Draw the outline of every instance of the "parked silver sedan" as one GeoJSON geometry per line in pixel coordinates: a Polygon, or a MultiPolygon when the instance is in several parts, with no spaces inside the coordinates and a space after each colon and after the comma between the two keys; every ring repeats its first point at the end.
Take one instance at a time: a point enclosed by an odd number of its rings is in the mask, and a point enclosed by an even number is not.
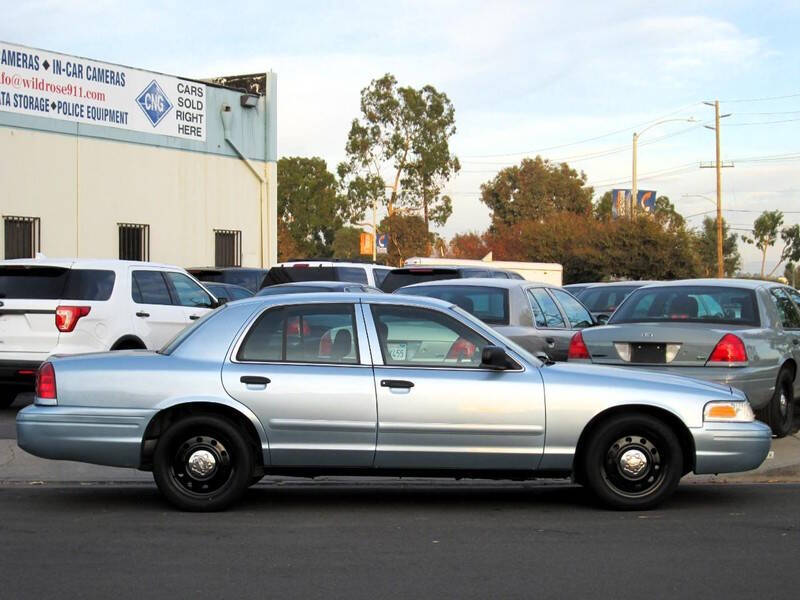
{"type": "Polygon", "coordinates": [[[606,326],[586,330],[572,340],[569,360],[643,368],[696,378],[736,387],[744,391],[760,419],[770,424],[774,433],[781,438],[790,432],[793,422],[794,400],[800,380],[797,376],[797,366],[800,360],[800,293],[793,288],[771,282],[752,280],[711,280],[688,280],[650,284],[631,293],[613,315],[606,326]]]}
{"type": "Polygon", "coordinates": [[[546,365],[455,305],[428,298],[392,295],[331,293],[257,297],[226,304],[188,328],[159,352],[134,351],[51,358],[39,371],[34,404],[20,411],[17,418],[18,445],[40,457],[152,470],[159,489],[175,506],[187,510],[219,510],[235,502],[261,475],[362,475],[521,478],[571,476],[589,487],[609,507],[643,510],[658,505],[673,492],[683,474],[731,472],[757,468],[770,449],[770,428],[755,421],[745,395],[726,387],[675,377],[603,367],[564,364],[546,365]],[[452,349],[471,345],[479,350],[470,356],[452,349]]]}
{"type": "Polygon", "coordinates": [[[437,298],[455,304],[486,323],[536,356],[544,353],[549,360],[566,361],[569,345],[575,332],[597,324],[587,308],[573,296],[558,286],[522,280],[482,279],[471,278],[428,282],[400,288],[393,293],[437,298]]]}

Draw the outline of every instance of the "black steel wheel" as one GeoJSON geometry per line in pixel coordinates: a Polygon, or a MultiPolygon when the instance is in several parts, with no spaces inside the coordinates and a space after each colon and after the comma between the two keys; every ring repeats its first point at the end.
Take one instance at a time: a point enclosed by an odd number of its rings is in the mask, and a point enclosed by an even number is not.
{"type": "Polygon", "coordinates": [[[774,435],[779,438],[784,437],[790,433],[793,426],[794,416],[793,375],[790,369],[781,369],[777,379],[774,393],[768,405],[756,412],[757,418],[770,426],[774,435]]]}
{"type": "Polygon", "coordinates": [[[240,498],[250,483],[253,472],[253,455],[244,437],[235,424],[224,418],[213,415],[197,415],[178,420],[159,439],[154,456],[153,471],[155,481],[161,492],[169,501],[182,510],[195,511],[209,511],[222,510],[240,498]]]}
{"type": "Polygon", "coordinates": [[[677,436],[666,423],[648,414],[633,414],[609,419],[594,430],[583,455],[585,479],[589,487],[604,504],[616,509],[639,510],[654,508],[672,494],[683,474],[683,453],[677,436]]]}

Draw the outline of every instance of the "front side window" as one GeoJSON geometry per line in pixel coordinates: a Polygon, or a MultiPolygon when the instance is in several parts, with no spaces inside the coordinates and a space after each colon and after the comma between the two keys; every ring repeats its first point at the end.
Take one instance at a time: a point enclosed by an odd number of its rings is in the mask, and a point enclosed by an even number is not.
{"type": "Polygon", "coordinates": [[[160,271],[154,271],[138,270],[133,272],[132,291],[132,298],[135,303],[144,304],[172,305],[172,300],[165,279],[160,271]]]}
{"type": "Polygon", "coordinates": [[[391,366],[465,368],[476,368],[480,366],[483,348],[491,343],[456,319],[438,311],[416,307],[385,305],[373,305],[371,308],[377,331],[384,363],[391,366]]]}
{"type": "Polygon", "coordinates": [[[609,324],[644,322],[696,322],[759,326],[759,320],[755,296],[753,290],[723,286],[687,286],[642,287],[632,293],[612,316],[609,320],[609,324]]]}
{"type": "Polygon", "coordinates": [[[593,324],[593,320],[590,314],[586,308],[570,294],[562,290],[556,289],[551,290],[553,295],[560,304],[566,314],[572,329],[578,329],[587,327],[593,324]]]}
{"type": "Polygon", "coordinates": [[[536,321],[537,327],[554,328],[567,328],[560,311],[554,301],[544,288],[533,288],[528,290],[529,299],[536,321]]]}
{"type": "Polygon", "coordinates": [[[211,308],[213,304],[211,297],[196,283],[190,278],[184,274],[172,272],[167,272],[166,276],[171,283],[177,295],[178,301],[181,306],[204,308],[211,308]]]}
{"type": "Polygon", "coordinates": [[[273,308],[266,311],[258,318],[248,333],[237,354],[237,360],[244,362],[284,362],[330,364],[359,364],[359,356],[354,309],[352,304],[313,304],[273,308]]]}
{"type": "Polygon", "coordinates": [[[796,329],[800,328],[800,315],[790,298],[782,288],[772,288],[770,291],[772,300],[777,310],[783,327],[789,329],[796,329]]]}

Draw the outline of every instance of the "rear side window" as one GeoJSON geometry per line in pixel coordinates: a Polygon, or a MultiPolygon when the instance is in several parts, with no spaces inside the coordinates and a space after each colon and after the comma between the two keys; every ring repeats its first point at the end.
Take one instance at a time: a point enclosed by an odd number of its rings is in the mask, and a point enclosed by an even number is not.
{"type": "Polygon", "coordinates": [[[754,290],[721,286],[665,286],[641,288],[633,292],[612,316],[608,324],[644,322],[688,322],[719,323],[756,326],[760,324],[754,290]]]}
{"type": "Polygon", "coordinates": [[[551,328],[566,328],[566,325],[557,306],[544,288],[533,288],[528,290],[529,297],[532,309],[536,318],[537,326],[551,328]],[[540,323],[544,319],[544,326],[540,323]]]}
{"type": "Polygon", "coordinates": [[[305,306],[292,306],[266,310],[258,319],[248,333],[237,354],[238,361],[315,363],[320,364],[358,364],[359,358],[353,305],[347,304],[314,304],[305,306]]]}
{"type": "Polygon", "coordinates": [[[577,300],[571,295],[563,290],[555,289],[551,289],[552,294],[561,305],[568,318],[571,328],[576,329],[587,327],[593,324],[593,320],[588,310],[577,300]]]}
{"type": "Polygon", "coordinates": [[[115,276],[114,271],[86,269],[71,269],[60,267],[16,266],[0,267],[0,298],[17,299],[57,299],[97,301],[108,300],[113,290],[115,276]]]}
{"type": "Polygon", "coordinates": [[[152,304],[171,305],[172,301],[168,289],[167,284],[161,272],[157,271],[152,271],[138,270],[133,272],[132,293],[133,301],[140,304],[152,304]]]}
{"type": "Polygon", "coordinates": [[[368,283],[367,275],[365,269],[361,267],[334,267],[339,281],[364,284],[368,283]]]}
{"type": "Polygon", "coordinates": [[[106,270],[72,269],[68,275],[65,288],[61,298],[71,300],[105,301],[109,299],[113,290],[115,279],[115,275],[114,271],[106,270]]]}
{"type": "Polygon", "coordinates": [[[770,291],[772,300],[777,310],[783,327],[789,329],[796,329],[800,328],[800,315],[790,298],[782,288],[772,288],[770,291]]]}

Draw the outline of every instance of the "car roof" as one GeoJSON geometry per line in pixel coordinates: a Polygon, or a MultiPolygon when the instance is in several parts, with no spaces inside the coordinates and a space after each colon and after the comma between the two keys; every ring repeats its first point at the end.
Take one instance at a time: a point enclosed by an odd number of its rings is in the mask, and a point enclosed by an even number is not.
{"type": "Polygon", "coordinates": [[[249,298],[236,301],[238,305],[248,303],[260,304],[266,306],[274,304],[300,304],[329,302],[333,303],[354,302],[375,303],[419,306],[433,308],[446,308],[455,307],[454,303],[428,297],[397,294],[378,294],[366,292],[346,292],[342,293],[330,292],[312,292],[314,293],[261,296],[256,295],[249,298]]]}
{"type": "Polygon", "coordinates": [[[398,289],[453,286],[489,287],[493,288],[508,289],[520,287],[539,287],[558,288],[562,287],[547,283],[527,280],[511,279],[479,278],[461,278],[422,282],[404,286],[398,289]]]}
{"type": "Polygon", "coordinates": [[[333,289],[337,289],[342,287],[360,285],[366,285],[354,282],[336,281],[318,280],[320,281],[313,280],[309,281],[289,282],[267,286],[261,289],[287,288],[300,287],[306,287],[311,286],[328,288],[333,289]]]}
{"type": "Polygon", "coordinates": [[[653,282],[647,285],[647,287],[667,287],[693,285],[700,286],[723,287],[732,287],[750,289],[757,289],[763,286],[770,285],[784,285],[779,283],[765,280],[741,279],[717,279],[708,278],[704,279],[689,279],[658,282],[653,282]]]}
{"type": "Polygon", "coordinates": [[[600,282],[581,284],[572,284],[575,285],[585,285],[587,289],[603,287],[634,286],[643,286],[658,283],[664,283],[653,280],[626,280],[624,281],[600,282]]]}
{"type": "Polygon", "coordinates": [[[190,267],[185,270],[190,271],[203,271],[212,272],[235,271],[247,271],[264,272],[268,269],[257,267],[217,267],[208,266],[204,267],[190,267]]]}
{"type": "Polygon", "coordinates": [[[0,266],[38,266],[72,268],[93,268],[113,270],[129,267],[135,267],[184,270],[183,268],[175,265],[153,262],[121,260],[117,259],[63,258],[28,258],[26,259],[12,259],[0,261],[0,266]]]}
{"type": "Polygon", "coordinates": [[[302,260],[286,261],[277,263],[273,266],[280,267],[292,267],[297,265],[301,265],[311,267],[362,267],[371,269],[378,268],[390,269],[394,268],[390,266],[367,262],[343,261],[324,259],[315,260],[314,258],[307,260],[302,260]]]}

